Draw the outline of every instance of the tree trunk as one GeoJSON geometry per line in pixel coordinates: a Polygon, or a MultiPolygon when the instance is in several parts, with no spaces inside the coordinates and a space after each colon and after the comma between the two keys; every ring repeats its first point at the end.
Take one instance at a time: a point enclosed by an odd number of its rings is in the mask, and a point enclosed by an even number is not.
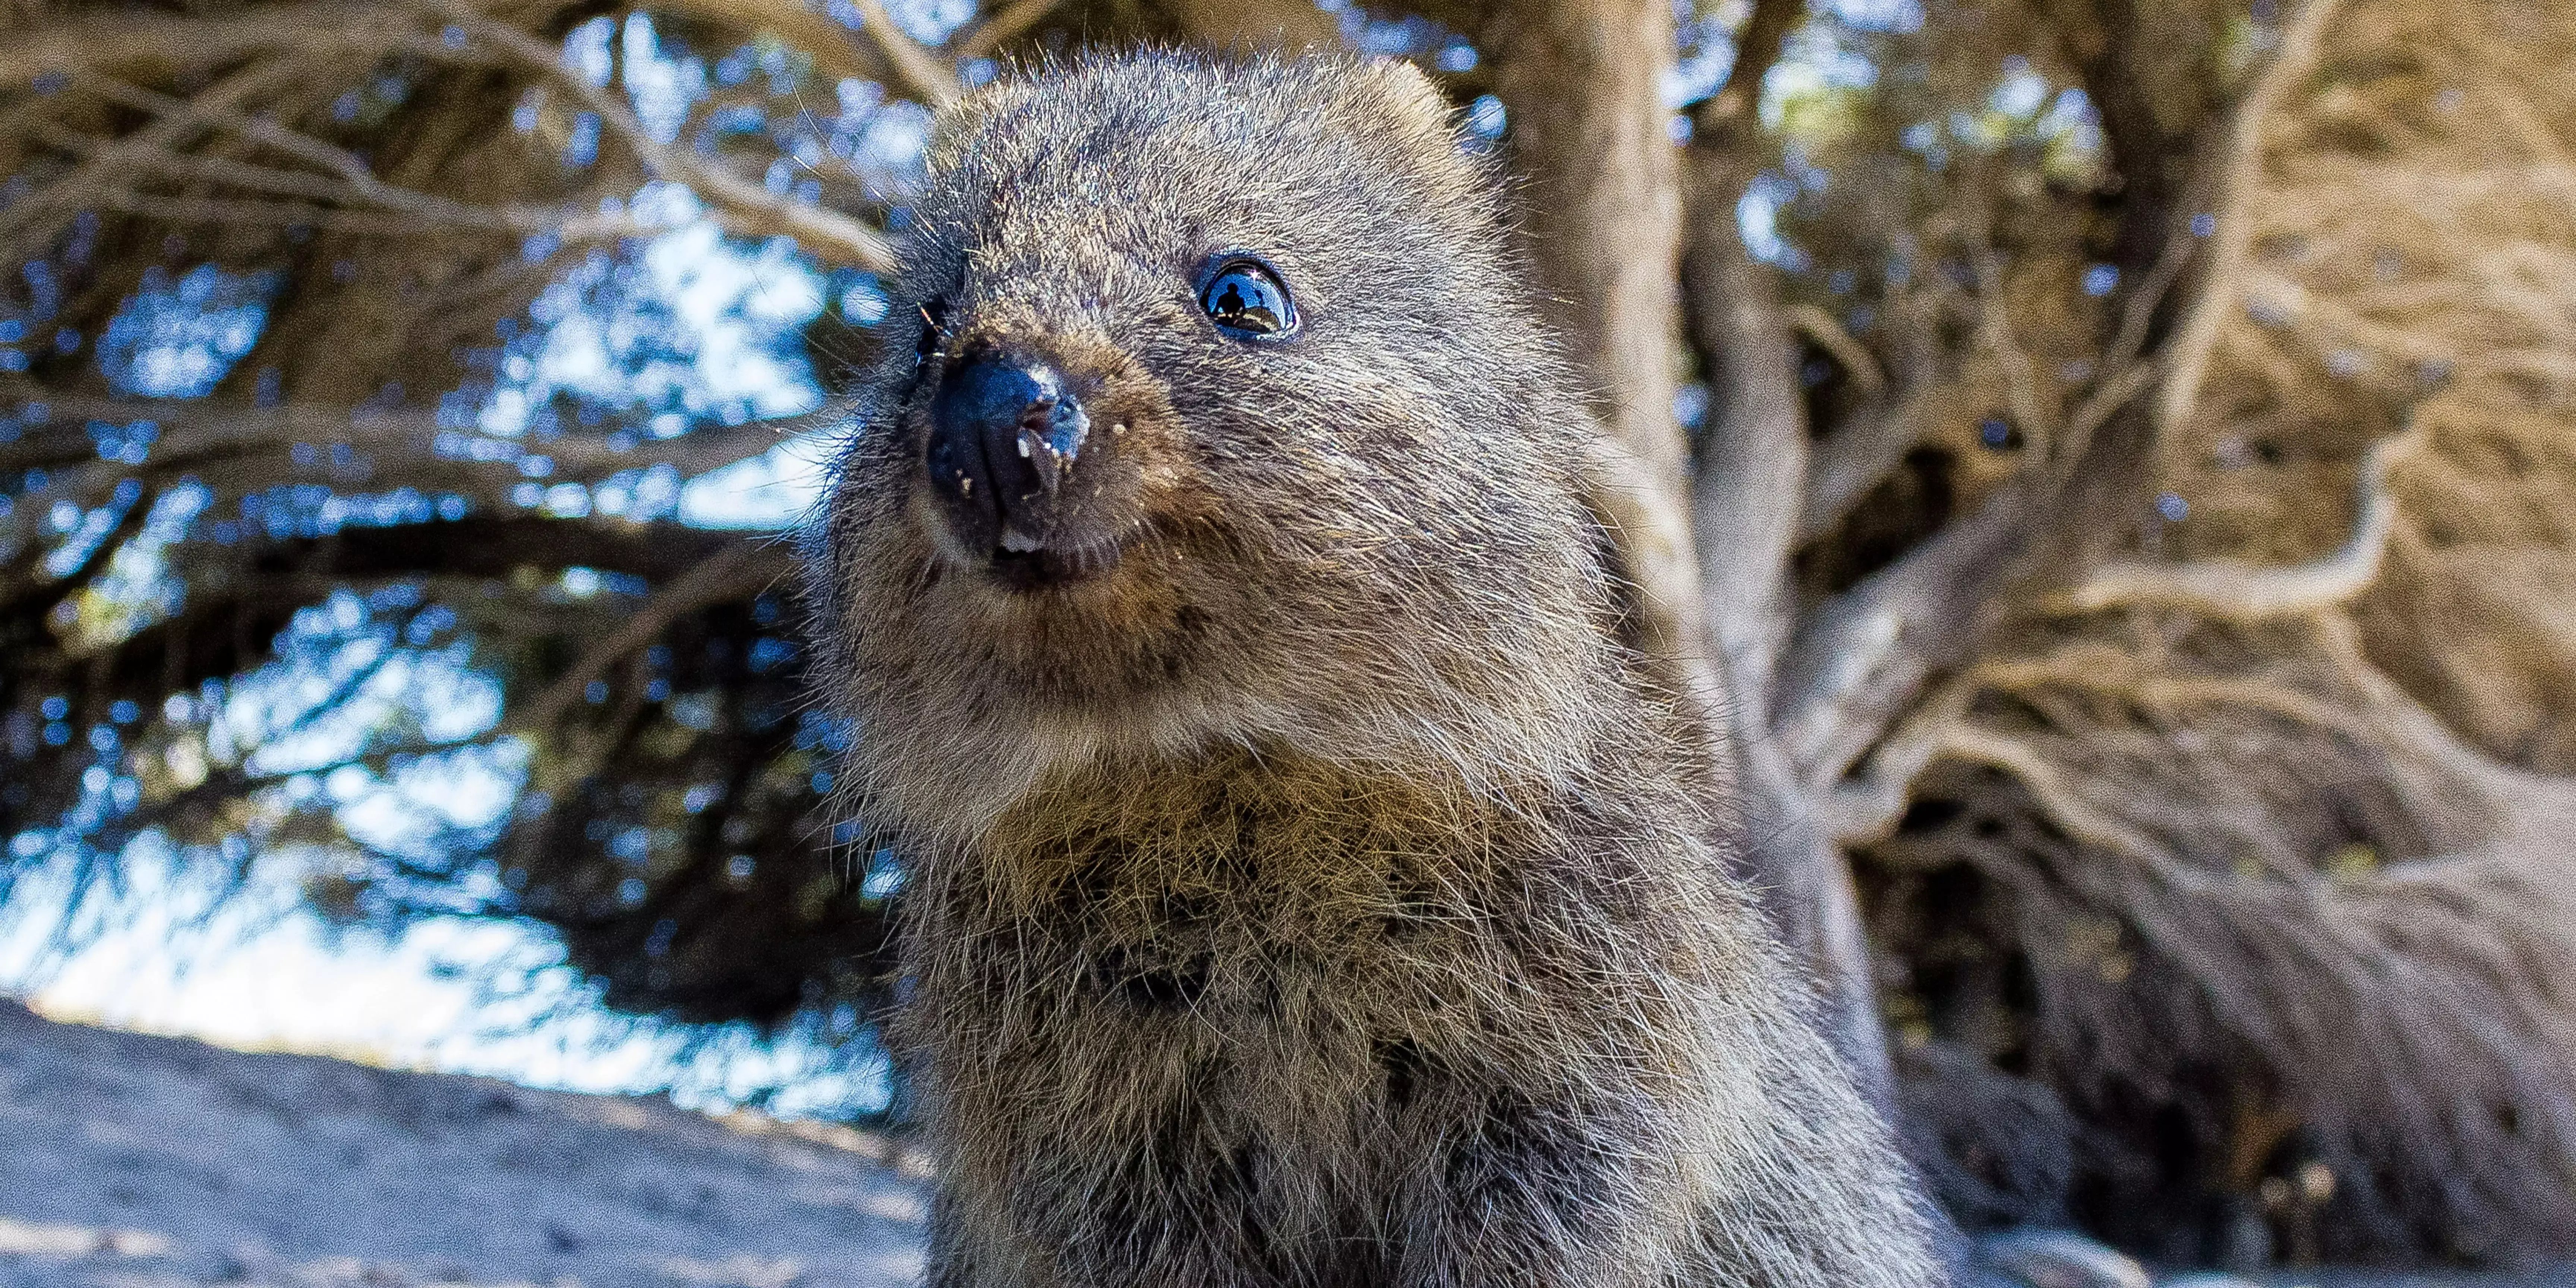
{"type": "Polygon", "coordinates": [[[1741,860],[1786,946],[1815,979],[1824,1028],[1882,1113],[1892,1109],[1892,1073],[1874,998],[1873,972],[1847,864],[1816,823],[1814,803],[1768,726],[1773,674],[1789,628],[1782,581],[1794,549],[1808,464],[1804,406],[1796,376],[1797,355],[1769,269],[1751,260],[1734,225],[1733,198],[1742,189],[1745,168],[1720,151],[1697,151],[1689,164],[1693,200],[1681,275],[1692,304],[1690,328],[1712,389],[1711,428],[1698,459],[1691,514],[1705,600],[1706,633],[1727,694],[1728,742],[1734,747],[1747,849],[1741,860]]]}
{"type": "Polygon", "coordinates": [[[1526,177],[1519,205],[1538,279],[1571,355],[1590,380],[1603,423],[1668,487],[1681,479],[1685,449],[1672,417],[1680,213],[1677,160],[1659,87],[1673,57],[1673,13],[1668,0],[1505,0],[1490,9],[1482,39],[1495,68],[1495,89],[1507,108],[1515,171],[1526,177]]]}

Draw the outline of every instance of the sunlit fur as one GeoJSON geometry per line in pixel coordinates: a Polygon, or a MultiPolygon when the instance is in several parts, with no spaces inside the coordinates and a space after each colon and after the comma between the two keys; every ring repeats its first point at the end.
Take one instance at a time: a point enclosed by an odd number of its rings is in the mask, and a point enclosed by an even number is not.
{"type": "Polygon", "coordinates": [[[916,1062],[944,1188],[934,1239],[934,1284],[1202,1288],[1266,1285],[1919,1285],[1938,1281],[1909,1185],[1726,870],[1711,766],[1620,633],[1621,585],[1586,497],[1586,412],[1530,309],[1487,175],[1457,147],[1439,95],[1410,68],[1326,60],[1225,65],[1158,53],[1052,69],[980,90],[940,120],[897,307],[945,296],[951,331],[926,365],[900,333],[869,380],[808,558],[824,699],[854,726],[845,808],[902,838],[908,999],[896,1039],[916,1062]],[[1092,468],[1115,473],[1126,554],[1101,576],[1032,590],[1001,584],[943,525],[922,470],[926,408],[946,355],[979,340],[1042,351],[1081,382],[1094,429],[1125,426],[1092,468]],[[1296,339],[1268,345],[1219,334],[1195,303],[1193,273],[1221,250],[1255,251],[1279,267],[1305,319],[1296,339]]]}

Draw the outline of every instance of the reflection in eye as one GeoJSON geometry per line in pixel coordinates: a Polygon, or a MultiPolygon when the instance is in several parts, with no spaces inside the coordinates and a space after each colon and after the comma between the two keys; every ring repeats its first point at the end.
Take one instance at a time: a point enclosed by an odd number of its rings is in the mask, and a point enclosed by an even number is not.
{"type": "Polygon", "coordinates": [[[1223,264],[1201,290],[1201,305],[1221,329],[1248,338],[1281,337],[1295,329],[1298,320],[1286,287],[1268,267],[1255,259],[1236,259],[1223,264]]]}

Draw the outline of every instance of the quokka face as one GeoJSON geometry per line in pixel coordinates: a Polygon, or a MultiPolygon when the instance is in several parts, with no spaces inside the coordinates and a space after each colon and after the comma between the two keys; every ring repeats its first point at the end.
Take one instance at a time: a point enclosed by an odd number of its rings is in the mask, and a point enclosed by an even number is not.
{"type": "Polygon", "coordinates": [[[916,335],[893,342],[866,384],[812,572],[824,618],[829,700],[862,722],[861,781],[879,797],[961,819],[987,816],[1068,754],[1267,741],[1396,759],[1509,740],[1596,660],[1605,592],[1575,478],[1587,424],[1529,306],[1487,175],[1453,140],[1447,107],[1410,67],[1310,61],[1215,67],[1174,55],[1092,64],[980,91],[940,121],[895,298],[916,335]]]}

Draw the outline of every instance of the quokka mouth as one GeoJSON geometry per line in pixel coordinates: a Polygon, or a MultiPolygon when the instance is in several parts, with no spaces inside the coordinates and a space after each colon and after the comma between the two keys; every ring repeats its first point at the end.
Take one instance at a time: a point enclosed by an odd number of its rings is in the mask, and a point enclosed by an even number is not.
{"type": "Polygon", "coordinates": [[[990,568],[995,579],[1013,591],[1032,592],[1096,580],[1117,569],[1133,539],[1144,530],[1140,523],[1117,533],[1103,535],[1084,542],[1048,545],[1022,540],[1016,532],[1006,532],[1002,543],[992,554],[990,568]]]}

